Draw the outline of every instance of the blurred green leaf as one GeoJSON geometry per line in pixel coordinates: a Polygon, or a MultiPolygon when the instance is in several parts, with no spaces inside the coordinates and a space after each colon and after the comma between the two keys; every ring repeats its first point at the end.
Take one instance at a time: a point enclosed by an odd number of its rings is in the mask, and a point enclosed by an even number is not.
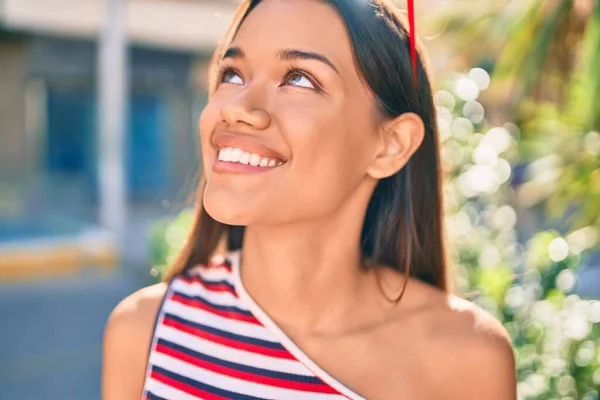
{"type": "Polygon", "coordinates": [[[500,267],[478,269],[476,272],[477,278],[477,286],[483,294],[493,299],[498,304],[502,303],[507,289],[511,285],[514,280],[514,272],[510,267],[498,266],[500,267]]]}

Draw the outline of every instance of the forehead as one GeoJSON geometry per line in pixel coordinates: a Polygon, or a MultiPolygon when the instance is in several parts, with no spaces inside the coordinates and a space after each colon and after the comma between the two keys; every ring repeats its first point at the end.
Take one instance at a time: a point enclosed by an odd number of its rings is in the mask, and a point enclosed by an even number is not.
{"type": "Polygon", "coordinates": [[[318,52],[342,64],[352,60],[352,55],[350,41],[344,22],[333,6],[318,0],[263,0],[250,13],[240,27],[232,45],[242,48],[245,53],[261,52],[270,52],[274,55],[277,50],[291,48],[318,52]]]}

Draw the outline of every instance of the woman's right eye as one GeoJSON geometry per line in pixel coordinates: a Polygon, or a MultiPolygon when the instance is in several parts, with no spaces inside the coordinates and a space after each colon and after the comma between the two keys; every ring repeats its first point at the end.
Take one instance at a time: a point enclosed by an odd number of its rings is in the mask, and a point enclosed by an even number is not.
{"type": "Polygon", "coordinates": [[[221,83],[228,83],[238,85],[243,85],[244,83],[242,79],[238,73],[235,70],[231,69],[227,69],[223,71],[221,79],[221,83]]]}

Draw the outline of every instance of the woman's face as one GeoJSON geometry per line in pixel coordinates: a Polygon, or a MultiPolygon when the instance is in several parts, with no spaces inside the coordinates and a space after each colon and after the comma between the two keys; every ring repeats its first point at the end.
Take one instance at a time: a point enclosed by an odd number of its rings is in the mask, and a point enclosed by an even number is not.
{"type": "Polygon", "coordinates": [[[367,169],[374,159],[380,140],[377,127],[378,118],[373,97],[361,79],[354,63],[351,43],[343,21],[333,7],[317,0],[263,0],[246,18],[224,56],[216,89],[200,119],[200,126],[204,173],[207,182],[203,199],[206,210],[216,220],[232,225],[275,224],[327,217],[337,211],[367,183],[367,169]]]}

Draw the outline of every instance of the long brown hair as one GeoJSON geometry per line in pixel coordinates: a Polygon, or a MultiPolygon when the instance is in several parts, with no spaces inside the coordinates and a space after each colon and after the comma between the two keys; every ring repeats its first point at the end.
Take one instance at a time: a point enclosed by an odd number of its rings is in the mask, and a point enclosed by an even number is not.
{"type": "MultiPolygon", "coordinates": [[[[448,290],[447,267],[443,218],[442,179],[435,111],[430,81],[423,57],[424,51],[418,43],[417,76],[413,75],[405,18],[384,0],[359,1],[351,0],[322,0],[335,8],[344,21],[351,39],[356,67],[375,96],[380,114],[387,118],[393,118],[407,112],[417,113],[425,124],[425,136],[422,144],[403,169],[394,175],[379,181],[370,200],[364,220],[361,241],[362,256],[372,265],[386,265],[443,290],[448,290]]],[[[208,262],[220,243],[224,243],[229,251],[241,249],[245,227],[224,225],[208,215],[202,204],[205,181],[201,180],[197,193],[194,225],[178,257],[165,276],[166,281],[194,265],[208,262]]],[[[212,58],[209,80],[209,94],[213,94],[216,84],[216,66],[246,17],[261,0],[244,0],[239,6],[228,30],[212,58]]]]}

